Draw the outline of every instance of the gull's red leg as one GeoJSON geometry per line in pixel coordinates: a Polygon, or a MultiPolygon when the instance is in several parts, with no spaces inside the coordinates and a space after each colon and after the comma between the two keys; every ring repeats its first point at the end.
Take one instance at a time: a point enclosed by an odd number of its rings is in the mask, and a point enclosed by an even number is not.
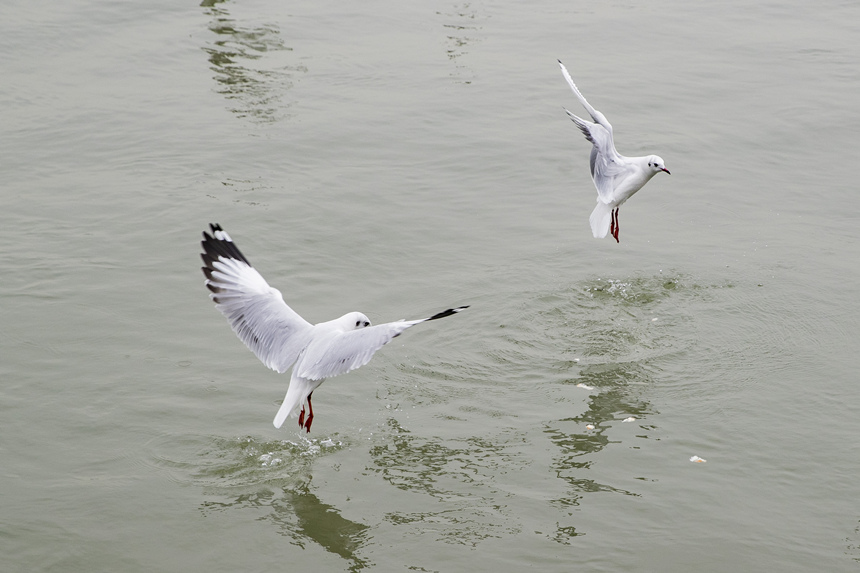
{"type": "Polygon", "coordinates": [[[614,237],[617,243],[620,243],[618,236],[620,229],[619,214],[619,208],[616,208],[613,212],[615,222],[614,229],[614,237]]]}
{"type": "Polygon", "coordinates": [[[314,415],[311,402],[312,391],[308,396],[308,403],[309,413],[305,424],[306,432],[309,433],[314,415]]]}
{"type": "Polygon", "coordinates": [[[610,233],[614,238],[615,234],[615,220],[616,214],[615,210],[611,210],[611,218],[610,233]]]}
{"type": "Polygon", "coordinates": [[[303,406],[299,416],[298,423],[301,429],[304,425],[305,411],[304,406],[303,406]]]}

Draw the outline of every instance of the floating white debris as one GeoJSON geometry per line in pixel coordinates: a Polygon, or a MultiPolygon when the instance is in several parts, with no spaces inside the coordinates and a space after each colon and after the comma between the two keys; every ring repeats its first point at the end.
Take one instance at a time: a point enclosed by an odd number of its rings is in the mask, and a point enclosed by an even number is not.
{"type": "Polygon", "coordinates": [[[588,390],[593,390],[594,388],[594,387],[586,385],[587,384],[581,383],[579,383],[575,386],[588,390]]]}
{"type": "Polygon", "coordinates": [[[695,455],[690,458],[690,462],[699,463],[706,463],[706,460],[695,455]]]}
{"type": "Polygon", "coordinates": [[[624,423],[630,422],[634,422],[636,419],[636,418],[631,416],[621,421],[624,423]]]}
{"type": "Polygon", "coordinates": [[[595,426],[591,424],[588,424],[586,427],[586,429],[591,430],[595,429],[595,426]]]}
{"type": "Polygon", "coordinates": [[[653,322],[655,322],[659,320],[659,318],[655,317],[650,320],[653,322]]]}
{"type": "Polygon", "coordinates": [[[575,358],[574,357],[573,362],[577,363],[581,361],[580,360],[579,358],[575,358]]]}

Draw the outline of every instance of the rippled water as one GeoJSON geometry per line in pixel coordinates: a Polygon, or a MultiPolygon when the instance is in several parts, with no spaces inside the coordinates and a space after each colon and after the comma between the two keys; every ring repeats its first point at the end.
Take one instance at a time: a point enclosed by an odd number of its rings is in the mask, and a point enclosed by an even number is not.
{"type": "Polygon", "coordinates": [[[763,5],[504,3],[279,3],[266,0],[124,5],[78,0],[49,8],[17,1],[0,7],[2,161],[4,304],[0,346],[2,390],[0,553],[8,571],[249,571],[279,569],[414,571],[511,570],[577,571],[854,571],[860,563],[858,334],[858,208],[853,160],[859,122],[858,8],[846,3],[763,5]],[[289,379],[268,371],[240,343],[206,297],[198,254],[200,231],[219,221],[294,309],[314,323],[357,309],[379,323],[469,304],[459,315],[409,330],[358,371],[327,381],[316,393],[313,433],[270,426],[289,379]],[[656,177],[622,209],[621,244],[592,239],[587,219],[595,200],[587,166],[589,146],[561,110],[578,107],[554,61],[562,58],[589,100],[613,122],[618,149],[628,155],[660,153],[673,175],[656,177]]]}

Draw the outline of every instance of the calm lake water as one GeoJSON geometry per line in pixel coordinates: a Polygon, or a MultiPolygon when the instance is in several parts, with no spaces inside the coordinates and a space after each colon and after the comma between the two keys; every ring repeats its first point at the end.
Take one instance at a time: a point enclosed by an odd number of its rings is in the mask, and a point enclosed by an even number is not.
{"type": "Polygon", "coordinates": [[[855,3],[523,2],[279,2],[275,0],[123,3],[76,1],[49,4],[11,0],[0,6],[0,171],[2,178],[3,327],[0,331],[0,550],[4,572],[162,571],[857,571],[860,567],[860,308],[860,211],[856,180],[860,123],[860,5],[855,3]],[[379,323],[471,304],[458,316],[410,329],[358,371],[328,381],[315,393],[314,431],[303,435],[292,419],[278,432],[271,423],[290,378],[267,370],[240,342],[206,296],[198,243],[209,222],[219,222],[293,308],[314,323],[358,309],[379,323]],[[625,155],[660,154],[673,174],[657,176],[621,210],[621,243],[592,238],[587,220],[596,196],[588,171],[589,144],[561,110],[584,114],[561,75],[555,59],[563,60],[585,95],[614,125],[617,148],[625,155]]]}

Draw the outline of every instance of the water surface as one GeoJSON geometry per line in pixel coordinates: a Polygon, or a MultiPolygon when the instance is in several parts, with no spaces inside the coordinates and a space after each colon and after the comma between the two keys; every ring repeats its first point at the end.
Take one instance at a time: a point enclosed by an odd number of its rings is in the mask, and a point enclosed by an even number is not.
{"type": "Polygon", "coordinates": [[[860,561],[857,357],[858,208],[853,162],[859,125],[858,8],[845,3],[768,5],[432,3],[414,6],[381,1],[354,6],[257,0],[128,6],[78,0],[50,8],[16,1],[0,8],[1,85],[4,327],[0,333],[2,392],[0,552],[9,571],[225,571],[273,569],[436,571],[539,569],[549,571],[855,571],[860,561]],[[270,426],[289,379],[266,370],[241,344],[207,299],[198,255],[200,231],[219,221],[293,308],[313,323],[359,309],[379,324],[469,303],[468,312],[410,330],[355,373],[327,381],[316,394],[313,433],[270,426]],[[612,121],[621,154],[660,153],[673,175],[659,176],[622,208],[621,244],[591,238],[587,220],[596,196],[587,171],[589,145],[562,112],[578,106],[556,67],[562,58],[588,99],[612,121]]]}

